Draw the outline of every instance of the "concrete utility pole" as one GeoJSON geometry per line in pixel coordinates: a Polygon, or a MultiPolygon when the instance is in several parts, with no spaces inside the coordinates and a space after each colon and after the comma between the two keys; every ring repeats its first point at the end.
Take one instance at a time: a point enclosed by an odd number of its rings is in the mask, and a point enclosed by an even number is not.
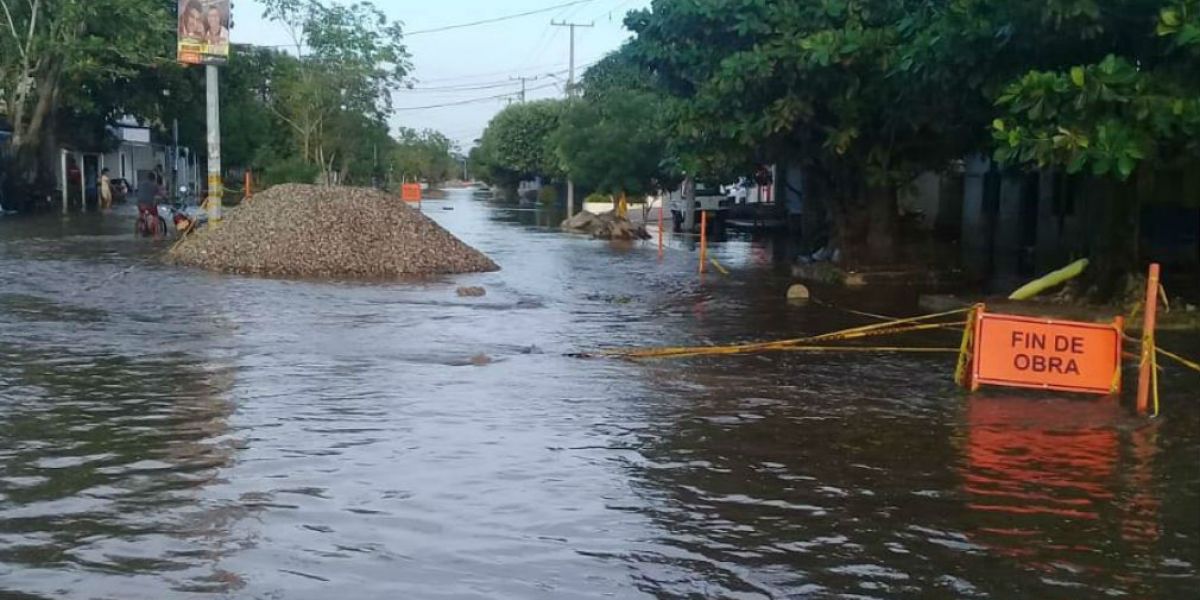
{"type": "Polygon", "coordinates": [[[519,102],[522,103],[526,102],[527,84],[528,81],[536,81],[539,77],[516,76],[518,77],[510,77],[510,80],[519,81],[521,85],[521,90],[519,94],[519,102]]]}
{"type": "Polygon", "coordinates": [[[208,186],[207,209],[210,227],[216,227],[222,217],[223,182],[221,164],[221,146],[219,96],[219,84],[218,67],[210,64],[205,66],[206,72],[207,132],[208,160],[208,186]]]}
{"type": "Polygon", "coordinates": [[[178,119],[174,119],[172,127],[172,143],[170,163],[171,173],[169,195],[174,196],[179,190],[178,178],[179,172],[178,158],[179,154],[179,136],[178,119]]]}
{"type": "MultiPolygon", "coordinates": [[[[576,29],[580,27],[589,28],[594,27],[594,22],[587,24],[552,21],[550,25],[558,27],[570,27],[569,79],[566,92],[569,98],[576,98],[575,71],[575,37],[576,29]]],[[[573,180],[569,179],[566,216],[569,218],[573,216],[575,191],[573,180]]]]}

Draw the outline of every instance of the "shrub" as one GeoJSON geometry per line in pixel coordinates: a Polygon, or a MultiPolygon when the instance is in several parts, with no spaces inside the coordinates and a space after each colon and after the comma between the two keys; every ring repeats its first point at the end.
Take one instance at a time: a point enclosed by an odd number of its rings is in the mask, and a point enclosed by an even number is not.
{"type": "Polygon", "coordinates": [[[286,183],[314,184],[320,174],[319,167],[298,158],[290,158],[268,164],[263,170],[260,186],[264,189],[271,186],[286,183]]]}
{"type": "Polygon", "coordinates": [[[557,203],[559,199],[559,193],[557,187],[550,185],[545,185],[538,191],[538,203],[545,205],[549,205],[557,203]]]}

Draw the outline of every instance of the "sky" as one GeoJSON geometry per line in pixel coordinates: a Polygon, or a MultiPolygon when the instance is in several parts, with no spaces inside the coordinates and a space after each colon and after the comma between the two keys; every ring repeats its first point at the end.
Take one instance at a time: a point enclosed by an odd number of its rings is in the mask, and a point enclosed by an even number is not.
{"type": "MultiPolygon", "coordinates": [[[[626,11],[647,7],[651,0],[578,0],[577,4],[500,22],[430,33],[417,32],[502,17],[564,5],[572,0],[373,0],[392,19],[404,23],[407,44],[412,64],[413,90],[397,90],[393,99],[397,110],[391,122],[393,128],[437,129],[455,141],[464,151],[472,147],[492,116],[516,98],[522,84],[512,77],[536,78],[527,81],[527,100],[563,97],[569,63],[569,28],[550,26],[551,20],[596,24],[594,28],[576,29],[576,63],[579,75],[590,64],[619,47],[631,34],[621,25],[626,11]],[[459,103],[455,106],[427,107],[459,103]]],[[[236,0],[234,10],[233,42],[266,45],[286,44],[291,41],[284,27],[262,19],[263,7],[257,0],[236,0]]],[[[325,0],[345,3],[349,0],[325,0]]]]}

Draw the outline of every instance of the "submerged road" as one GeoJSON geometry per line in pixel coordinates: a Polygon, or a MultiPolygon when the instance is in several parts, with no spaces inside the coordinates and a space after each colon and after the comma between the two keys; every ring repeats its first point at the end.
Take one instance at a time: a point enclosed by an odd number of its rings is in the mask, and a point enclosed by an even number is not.
{"type": "MultiPolygon", "coordinates": [[[[281,599],[706,598],[1194,598],[1200,581],[1200,390],[1195,376],[1170,370],[1164,382],[1165,417],[1148,423],[1112,401],[993,391],[968,397],[953,387],[953,357],[784,354],[641,363],[567,358],[566,353],[617,346],[714,344],[821,333],[863,321],[823,306],[787,306],[771,245],[735,240],[713,250],[734,274],[700,282],[684,240],[659,264],[654,246],[616,246],[555,233],[553,214],[512,211],[453,193],[447,201],[426,203],[426,213],[503,265],[503,272],[402,284],[321,283],[230,277],[162,266],[153,259],[163,246],[132,237],[132,214],[0,218],[0,598],[30,599],[277,598],[281,599]],[[484,286],[485,298],[457,298],[462,285],[484,286]]],[[[858,309],[913,314],[911,300],[873,294],[855,299],[858,309]]],[[[1196,355],[1200,344],[1185,337],[1169,344],[1196,355]]],[[[956,345],[955,335],[934,333],[930,343],[956,345]]]]}

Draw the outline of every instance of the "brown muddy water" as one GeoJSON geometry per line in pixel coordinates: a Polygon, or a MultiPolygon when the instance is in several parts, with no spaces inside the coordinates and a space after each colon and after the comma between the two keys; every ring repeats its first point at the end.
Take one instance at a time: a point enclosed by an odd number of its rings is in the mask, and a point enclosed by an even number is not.
{"type": "MultiPolygon", "coordinates": [[[[132,238],[132,214],[0,218],[0,597],[19,599],[261,598],[265,599],[798,598],[1195,598],[1200,588],[1200,378],[1171,370],[1164,381],[1165,417],[1143,421],[1112,401],[997,392],[965,396],[951,383],[952,357],[791,354],[639,364],[564,356],[597,347],[720,343],[822,332],[862,322],[831,308],[787,306],[773,245],[740,240],[714,250],[734,274],[699,282],[685,239],[659,264],[653,246],[612,246],[547,230],[556,216],[510,210],[456,195],[425,205],[430,215],[504,266],[500,273],[402,284],[319,283],[229,277],[159,266],[153,259],[162,246],[132,238]],[[486,298],[459,299],[454,291],[465,284],[487,287],[486,298]]],[[[874,293],[845,299],[861,309],[912,314],[912,300],[874,293]]],[[[1193,334],[1165,342],[1195,355],[1200,349],[1193,334]]],[[[953,334],[938,334],[919,342],[954,346],[953,334]]]]}

